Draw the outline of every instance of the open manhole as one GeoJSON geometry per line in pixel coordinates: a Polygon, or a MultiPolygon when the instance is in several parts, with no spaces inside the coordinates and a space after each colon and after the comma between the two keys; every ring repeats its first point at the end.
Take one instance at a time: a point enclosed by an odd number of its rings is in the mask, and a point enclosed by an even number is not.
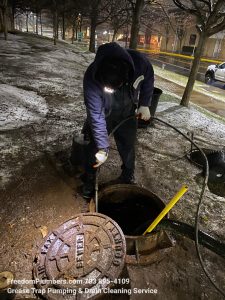
{"type": "Polygon", "coordinates": [[[142,235],[145,230],[147,225],[151,223],[158,215],[162,211],[165,206],[161,199],[151,192],[143,188],[134,185],[124,184],[117,184],[108,187],[102,190],[99,195],[99,212],[106,215],[110,217],[118,223],[122,230],[125,235],[142,235]]]}
{"type": "Polygon", "coordinates": [[[166,251],[173,246],[173,243],[165,231],[161,231],[149,234],[145,236],[142,235],[147,228],[163,209],[165,205],[159,197],[150,191],[135,185],[123,184],[118,184],[106,187],[99,192],[99,202],[98,204],[99,212],[108,216],[117,222],[125,235],[126,239],[127,252],[126,261],[127,263],[136,264],[136,263],[145,265],[162,259],[166,251]]]}
{"type": "MultiPolygon", "coordinates": [[[[225,195],[225,151],[223,150],[218,150],[220,151],[209,149],[203,149],[204,153],[205,153],[208,160],[209,167],[209,171],[208,186],[210,191],[216,195],[224,197],[225,195]]],[[[188,158],[195,164],[199,167],[203,169],[203,173],[205,170],[205,161],[203,156],[198,149],[194,149],[188,154],[188,158]]]]}

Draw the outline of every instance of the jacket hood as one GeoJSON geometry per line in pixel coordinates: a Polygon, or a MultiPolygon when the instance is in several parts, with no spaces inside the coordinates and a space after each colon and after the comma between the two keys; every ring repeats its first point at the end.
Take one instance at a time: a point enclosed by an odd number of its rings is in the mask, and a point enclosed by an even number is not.
{"type": "Polygon", "coordinates": [[[133,78],[135,67],[134,68],[134,63],[131,56],[130,55],[126,50],[116,43],[114,42],[110,42],[112,43],[107,43],[103,45],[100,46],[97,51],[94,61],[94,73],[96,72],[98,67],[102,61],[103,60],[108,57],[119,58],[127,62],[130,67],[130,77],[133,78]]]}

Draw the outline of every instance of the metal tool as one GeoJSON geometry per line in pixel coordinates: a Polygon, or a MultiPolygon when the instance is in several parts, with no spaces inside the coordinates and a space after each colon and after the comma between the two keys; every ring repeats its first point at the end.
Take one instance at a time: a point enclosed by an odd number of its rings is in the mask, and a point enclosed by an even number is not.
{"type": "Polygon", "coordinates": [[[98,186],[98,180],[100,169],[100,167],[98,167],[96,171],[95,186],[95,211],[98,212],[98,189],[99,191],[98,186]]]}

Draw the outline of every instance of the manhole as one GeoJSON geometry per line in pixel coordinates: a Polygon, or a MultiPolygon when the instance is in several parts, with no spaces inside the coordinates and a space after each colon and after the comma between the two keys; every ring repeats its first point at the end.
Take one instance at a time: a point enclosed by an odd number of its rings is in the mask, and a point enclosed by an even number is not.
{"type": "Polygon", "coordinates": [[[124,184],[117,184],[115,185],[109,186],[101,190],[99,194],[99,212],[109,216],[117,222],[126,236],[127,253],[126,262],[130,264],[140,264],[145,265],[161,260],[174,244],[173,242],[165,231],[161,231],[144,236],[142,235],[147,228],[163,209],[166,206],[160,198],[150,191],[134,185],[124,184]]]}
{"type": "Polygon", "coordinates": [[[102,289],[112,285],[119,276],[124,266],[126,251],[126,244],[124,235],[117,223],[107,216],[97,213],[86,213],[77,215],[72,219],[63,224],[47,236],[35,260],[33,272],[37,285],[42,291],[44,297],[48,299],[93,299],[101,293],[102,289]]]}
{"type": "Polygon", "coordinates": [[[141,235],[145,230],[147,225],[151,223],[158,215],[162,211],[165,206],[161,199],[151,192],[143,188],[134,185],[124,184],[117,184],[104,188],[99,194],[99,212],[104,214],[110,217],[118,223],[122,230],[125,235],[141,235]]]}
{"type": "MultiPolygon", "coordinates": [[[[209,171],[208,186],[210,191],[216,195],[224,197],[225,195],[225,152],[224,150],[220,150],[202,149],[205,153],[208,160],[209,167],[209,171]]],[[[199,167],[205,169],[205,161],[202,155],[199,150],[195,149],[189,153],[188,158],[195,164],[199,167]]]]}
{"type": "MultiPolygon", "coordinates": [[[[225,151],[223,150],[217,150],[207,149],[203,149],[204,153],[205,153],[208,160],[209,166],[210,171],[215,169],[216,168],[220,169],[223,175],[225,172],[225,151]]],[[[198,166],[204,168],[205,166],[205,161],[203,156],[198,149],[194,149],[189,153],[188,157],[190,160],[198,166]]]]}

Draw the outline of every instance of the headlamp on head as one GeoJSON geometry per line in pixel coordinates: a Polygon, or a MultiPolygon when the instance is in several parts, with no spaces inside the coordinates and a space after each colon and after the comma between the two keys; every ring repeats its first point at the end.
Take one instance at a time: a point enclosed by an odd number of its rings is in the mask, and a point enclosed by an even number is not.
{"type": "Polygon", "coordinates": [[[124,60],[117,57],[105,57],[104,59],[99,66],[96,75],[97,80],[98,80],[103,87],[104,91],[111,94],[120,87],[126,82],[128,81],[129,67],[127,63],[124,60]]]}
{"type": "Polygon", "coordinates": [[[104,87],[104,92],[109,93],[107,94],[112,94],[116,91],[115,90],[109,87],[104,86],[106,87],[104,87]]]}

